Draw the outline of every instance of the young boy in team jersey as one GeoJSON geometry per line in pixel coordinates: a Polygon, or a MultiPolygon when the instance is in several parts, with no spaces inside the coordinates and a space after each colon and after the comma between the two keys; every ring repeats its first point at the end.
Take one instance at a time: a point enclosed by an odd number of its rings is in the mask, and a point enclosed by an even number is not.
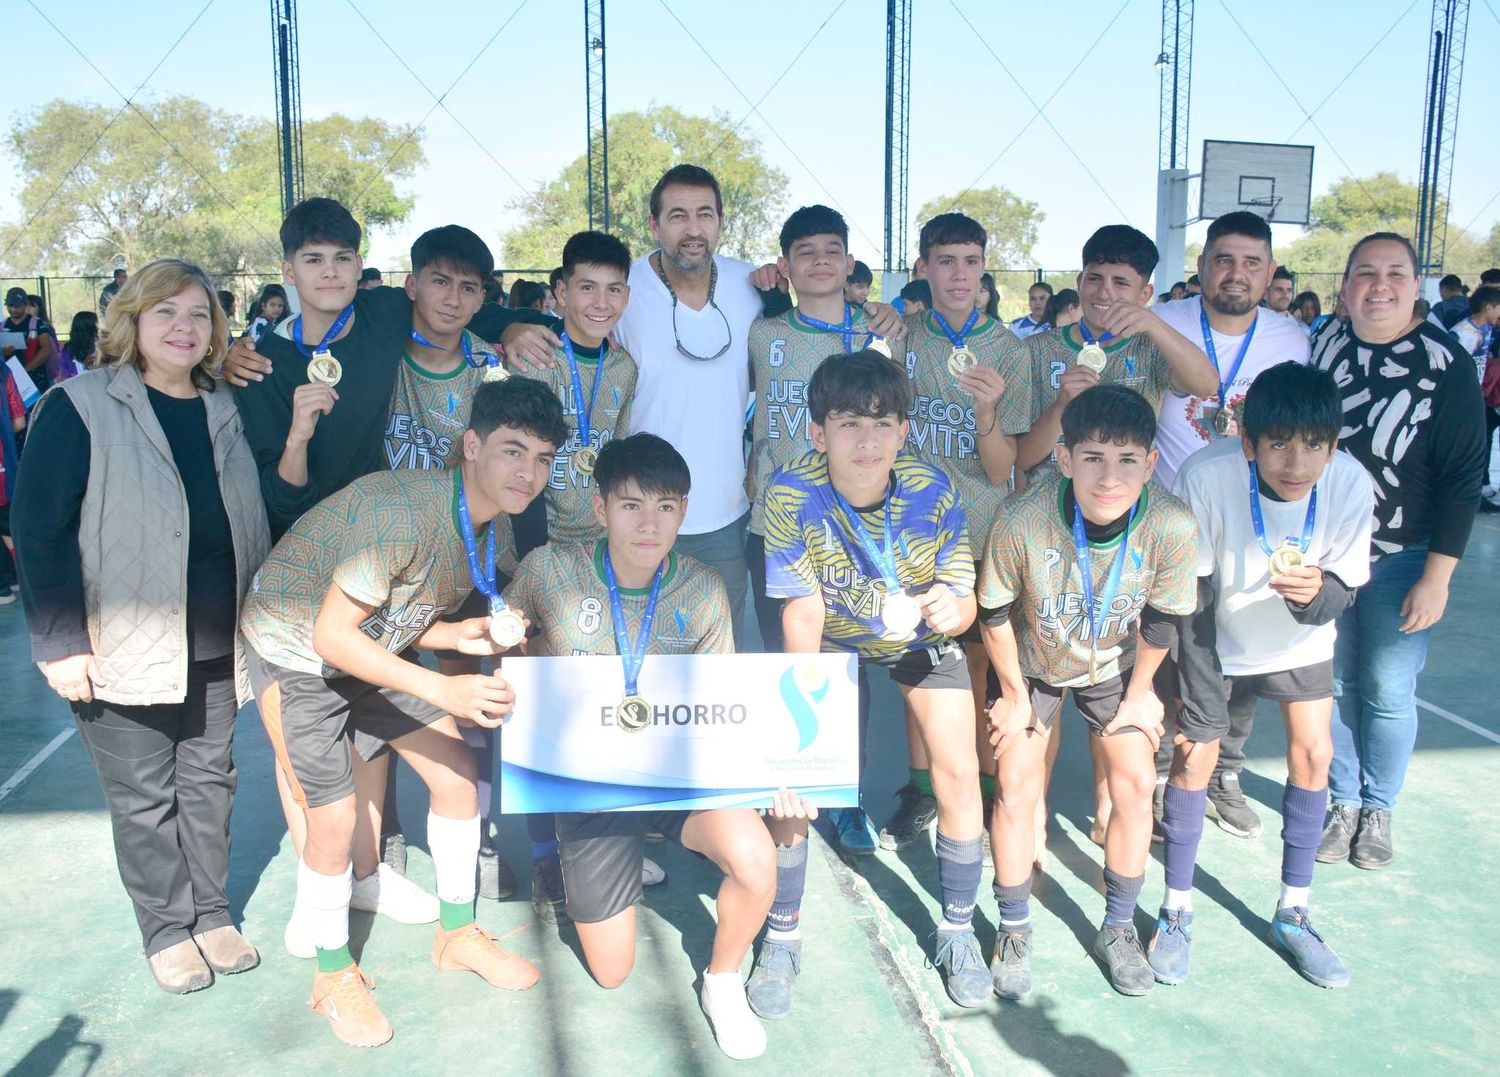
{"type": "MultiPolygon", "coordinates": [[[[651,654],[729,654],[734,650],[728,594],[717,571],[671,550],[686,509],[691,475],[682,456],[664,439],[645,433],[610,441],[600,454],[593,475],[593,510],[603,534],[595,540],[571,544],[550,542],[526,557],[505,593],[506,603],[539,630],[529,653],[544,655],[629,655],[637,648],[643,623],[649,626],[642,677],[649,680],[651,654]]],[[[754,809],[720,809],[688,812],[590,812],[557,814],[567,915],[574,923],[589,971],[603,988],[620,987],[633,968],[645,834],[652,829],[712,861],[726,873],[717,900],[718,921],[711,959],[702,979],[701,1002],[721,1049],[732,1058],[755,1058],[766,1050],[765,1031],[747,1006],[739,968],[771,903],[776,865],[770,838],[754,809]]]]}
{"type": "Polygon", "coordinates": [[[1030,336],[1025,341],[1029,376],[1033,386],[1029,430],[1019,441],[1018,462],[1032,484],[1055,472],[1053,456],[1060,439],[1062,412],[1084,390],[1099,384],[1119,384],[1139,392],[1157,411],[1170,386],[1190,394],[1211,395],[1218,391],[1217,372],[1204,353],[1148,308],[1152,298],[1151,276],[1158,262],[1158,249],[1146,235],[1128,225],[1108,225],[1097,230],[1083,246],[1083,268],[1076,279],[1082,314],[1080,321],[1064,329],[1030,336]]]}
{"type": "MultiPolygon", "coordinates": [[[[1001,503],[1009,496],[1018,436],[1028,430],[1032,408],[1025,348],[1002,322],[990,318],[974,304],[984,270],[987,233],[976,221],[960,213],[946,213],[924,223],[919,236],[920,259],[932,296],[932,310],[908,316],[905,364],[914,394],[907,450],[945,471],[960,496],[974,543],[983,542],[1000,513],[1001,503]]],[[[905,848],[934,823],[937,807],[928,761],[923,757],[921,739],[908,727],[911,779],[898,793],[898,810],[880,833],[880,846],[888,850],[905,848]]],[[[990,669],[975,625],[961,634],[974,693],[976,752],[980,760],[982,792],[987,802],[994,797],[994,766],[986,739],[984,714],[990,669]]]]}
{"type": "MultiPolygon", "coordinates": [[[[860,657],[861,760],[869,699],[866,665],[884,665],[899,688],[929,760],[937,804],[937,848],[943,912],[933,964],[943,973],[949,996],[962,1007],[979,1006],[990,996],[990,981],[971,925],[982,868],[983,817],[972,728],[972,700],[968,667],[954,637],[975,618],[973,559],[958,494],[943,470],[901,449],[906,440],[912,388],[900,368],[875,351],[860,351],[851,356],[831,355],[816,369],[807,388],[814,451],[781,471],[767,493],[765,510],[767,593],[785,601],[782,615],[787,651],[853,653],[860,657]]],[[[787,1016],[801,960],[799,920],[808,851],[806,818],[773,818],[768,822],[777,844],[777,885],[764,942],[747,990],[752,1008],[767,1019],[787,1016]]]]}
{"type": "Polygon", "coordinates": [[[499,948],[473,921],[480,824],[473,756],[459,735],[455,719],[493,728],[510,708],[510,690],[498,676],[447,676],[427,670],[406,654],[411,646],[450,649],[477,656],[499,653],[487,616],[454,623],[437,620],[477,586],[493,592],[496,571],[514,566],[514,543],[506,513],[518,513],[541,492],[566,431],[559,402],[546,386],[526,378],[481,387],[475,396],[458,466],[446,472],[387,472],[361,477],[305,514],[278,543],[255,576],[241,619],[257,702],[280,763],[307,818],[307,837],[298,871],[298,912],[315,942],[317,962],[311,1002],[341,1040],[357,1046],[378,1046],[393,1034],[348,950],[351,855],[356,810],[351,753],[370,759],[391,747],[421,775],[432,796],[427,830],[441,904],[432,957],[438,968],[473,970],[495,986],[524,990],[538,979],[534,967],[499,948]]]}
{"type": "Polygon", "coordinates": [[[1354,600],[1354,588],[1367,583],[1375,496],[1371,479],[1358,462],[1335,450],[1343,415],[1338,388],[1326,372],[1289,361],[1261,372],[1244,398],[1241,439],[1222,441],[1191,456],[1178,475],[1177,489],[1199,524],[1198,613],[1181,624],[1179,673],[1184,704],[1164,806],[1166,893],[1148,953],[1158,983],[1179,984],[1188,978],[1193,916],[1191,888],[1211,775],[1232,713],[1249,711],[1259,697],[1279,703],[1287,733],[1288,780],[1283,795],[1281,895],[1271,922],[1270,940],[1311,983],[1330,988],[1348,985],[1349,972],[1308,919],[1309,890],[1327,804],[1328,767],[1333,753],[1331,734],[1335,618],[1354,600]]]}
{"type": "Polygon", "coordinates": [[[1106,915],[1092,949],[1117,992],[1144,995],[1154,980],[1132,923],[1151,843],[1154,752],[1162,732],[1163,706],[1152,690],[1152,679],[1175,638],[1176,617],[1193,612],[1198,529],[1187,507],[1149,482],[1155,463],[1155,406],[1121,384],[1084,389],[1063,411],[1057,475],[1046,478],[1010,505],[986,544],[978,594],[985,643],[1000,681],[1001,695],[990,710],[991,737],[1000,772],[992,832],[1000,926],[992,968],[995,993],[1016,1000],[1031,990],[1029,909],[1036,805],[1043,792],[1046,755],[1066,690],[1070,690],[1098,745],[1114,806],[1105,836],[1106,915]]]}

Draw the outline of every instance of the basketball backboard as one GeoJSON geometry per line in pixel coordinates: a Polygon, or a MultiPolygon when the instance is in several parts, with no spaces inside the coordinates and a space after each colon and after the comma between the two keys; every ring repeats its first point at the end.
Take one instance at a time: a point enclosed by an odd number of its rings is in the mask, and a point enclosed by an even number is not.
{"type": "Polygon", "coordinates": [[[1313,146],[1204,140],[1200,189],[1200,219],[1211,219],[1236,210],[1248,210],[1276,223],[1307,224],[1309,219],[1313,157],[1313,146]]]}

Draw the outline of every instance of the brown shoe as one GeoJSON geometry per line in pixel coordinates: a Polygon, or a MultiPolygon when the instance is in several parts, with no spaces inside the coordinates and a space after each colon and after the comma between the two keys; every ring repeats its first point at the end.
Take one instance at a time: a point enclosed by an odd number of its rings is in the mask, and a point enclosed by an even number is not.
{"type": "Polygon", "coordinates": [[[524,959],[501,948],[489,933],[471,923],[449,931],[437,926],[432,956],[433,963],[441,969],[472,971],[484,978],[490,985],[509,990],[526,990],[539,981],[539,971],[524,959]]]}
{"type": "Polygon", "coordinates": [[[213,974],[192,939],[186,939],[148,957],[148,964],[157,983],[163,990],[176,994],[188,993],[209,987],[213,982],[213,974]]]}
{"type": "Polygon", "coordinates": [[[345,969],[334,973],[318,972],[315,976],[311,999],[312,1008],[327,1018],[335,1035],[342,1041],[355,1047],[378,1047],[393,1037],[393,1030],[372,996],[373,979],[365,976],[356,964],[345,969]]]}
{"type": "Polygon", "coordinates": [[[261,959],[259,953],[233,926],[225,925],[193,936],[193,940],[209,966],[217,973],[231,975],[255,968],[261,959]]]}

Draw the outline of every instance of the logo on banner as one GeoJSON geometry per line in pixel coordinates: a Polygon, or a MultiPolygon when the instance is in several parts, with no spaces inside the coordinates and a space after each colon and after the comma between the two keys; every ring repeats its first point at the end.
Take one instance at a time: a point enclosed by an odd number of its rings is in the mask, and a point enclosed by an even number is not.
{"type": "Polygon", "coordinates": [[[798,752],[804,751],[816,738],[819,730],[818,708],[829,691],[829,682],[824,672],[814,665],[794,665],[788,667],[779,679],[780,695],[796,727],[798,736],[798,752]]]}

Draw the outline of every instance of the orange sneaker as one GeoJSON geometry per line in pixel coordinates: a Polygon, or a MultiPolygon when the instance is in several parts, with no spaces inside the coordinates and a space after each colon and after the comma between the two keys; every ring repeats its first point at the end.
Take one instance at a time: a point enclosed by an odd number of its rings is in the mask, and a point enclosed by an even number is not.
{"type": "Polygon", "coordinates": [[[393,1030],[372,996],[374,982],[354,964],[345,969],[334,973],[318,972],[315,976],[311,999],[312,1008],[327,1018],[335,1035],[343,1042],[358,1047],[378,1047],[393,1037],[393,1030]]]}
{"type": "Polygon", "coordinates": [[[440,969],[472,971],[486,980],[490,985],[509,990],[526,990],[539,981],[539,971],[524,959],[501,948],[492,935],[472,923],[449,931],[437,926],[432,954],[433,963],[440,969]]]}

